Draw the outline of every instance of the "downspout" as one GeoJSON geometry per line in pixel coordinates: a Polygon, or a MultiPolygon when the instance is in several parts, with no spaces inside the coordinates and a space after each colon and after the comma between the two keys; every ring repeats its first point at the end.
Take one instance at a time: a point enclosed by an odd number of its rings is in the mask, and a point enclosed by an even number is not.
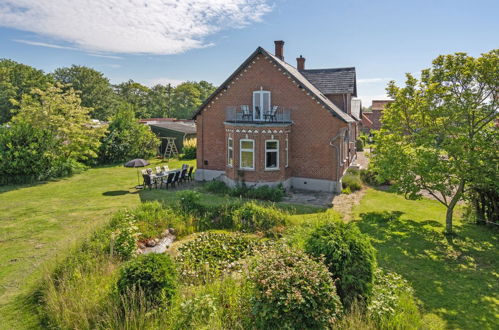
{"type": "Polygon", "coordinates": [[[346,128],[341,128],[337,134],[330,140],[330,146],[331,146],[335,149],[336,153],[337,166],[336,167],[336,181],[337,183],[336,188],[336,192],[340,192],[341,190],[341,186],[339,190],[338,187],[339,183],[339,173],[341,165],[340,152],[339,148],[338,147],[334,142],[344,133],[345,129],[346,128]]]}

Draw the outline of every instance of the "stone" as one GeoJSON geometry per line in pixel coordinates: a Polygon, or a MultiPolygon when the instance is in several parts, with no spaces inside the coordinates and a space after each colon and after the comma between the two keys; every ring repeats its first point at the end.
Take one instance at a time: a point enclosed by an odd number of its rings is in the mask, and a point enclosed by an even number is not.
{"type": "Polygon", "coordinates": [[[157,242],[153,239],[148,239],[145,243],[146,247],[152,247],[156,246],[157,242]]]}

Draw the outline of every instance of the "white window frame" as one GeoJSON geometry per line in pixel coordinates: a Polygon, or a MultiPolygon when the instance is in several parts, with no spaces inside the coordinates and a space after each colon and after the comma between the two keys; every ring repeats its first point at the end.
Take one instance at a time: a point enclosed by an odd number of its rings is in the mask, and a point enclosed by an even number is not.
{"type": "Polygon", "coordinates": [[[239,168],[242,170],[254,170],[255,168],[255,140],[253,139],[240,139],[240,145],[239,164],[239,168]],[[242,164],[242,153],[244,152],[251,152],[253,156],[252,159],[252,167],[243,167],[242,164]],[[251,149],[243,148],[242,145],[243,142],[252,142],[252,146],[253,146],[251,149]]]}
{"type": "Polygon", "coordinates": [[[265,164],[265,170],[279,170],[279,146],[279,140],[273,139],[269,139],[271,140],[265,140],[265,154],[264,158],[265,164]],[[276,152],[276,167],[267,167],[267,152],[276,152]],[[267,142],[276,142],[277,146],[277,148],[275,149],[267,149],[267,142]]]}
{"type": "Polygon", "coordinates": [[[264,114],[269,113],[272,107],[271,104],[271,91],[260,90],[258,91],[254,91],[253,94],[252,104],[253,110],[253,119],[256,121],[263,121],[265,118],[264,114]],[[263,105],[263,100],[264,94],[268,94],[269,96],[269,108],[264,110],[263,105]],[[261,112],[260,114],[260,118],[256,118],[256,111],[255,106],[259,106],[261,112]],[[259,103],[255,105],[255,94],[259,94],[259,103]]]}
{"type": "Polygon", "coordinates": [[[228,137],[227,144],[227,166],[232,167],[233,167],[234,161],[234,155],[233,146],[234,146],[232,137],[228,137]],[[232,157],[230,157],[230,153],[232,150],[232,157]],[[232,142],[232,147],[230,143],[230,142],[232,142]]]}
{"type": "Polygon", "coordinates": [[[285,148],[285,166],[286,168],[289,167],[289,140],[287,136],[285,142],[286,143],[285,148]]]}

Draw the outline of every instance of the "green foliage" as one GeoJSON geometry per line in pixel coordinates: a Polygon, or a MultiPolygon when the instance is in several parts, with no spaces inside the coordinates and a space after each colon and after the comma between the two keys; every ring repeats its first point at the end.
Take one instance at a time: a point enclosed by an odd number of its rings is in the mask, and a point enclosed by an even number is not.
{"type": "MultiPolygon", "coordinates": [[[[452,224],[453,210],[458,201],[462,199],[466,184],[488,181],[489,175],[482,176],[482,172],[497,173],[497,162],[490,162],[490,156],[495,155],[499,138],[499,132],[495,126],[499,111],[499,50],[493,50],[476,58],[460,53],[436,57],[431,68],[422,70],[420,80],[407,73],[406,87],[398,87],[392,81],[387,88],[388,94],[395,101],[384,109],[382,129],[376,137],[377,144],[371,166],[377,171],[382,179],[391,181],[395,190],[412,199],[420,198],[422,189],[431,194],[447,208],[446,223],[446,233],[452,233],[452,224]]],[[[496,173],[492,178],[498,178],[496,173]]]]}
{"type": "Polygon", "coordinates": [[[128,259],[132,257],[135,253],[137,249],[137,245],[136,245],[138,234],[137,227],[133,218],[129,212],[125,211],[123,214],[123,218],[118,222],[116,224],[115,229],[111,236],[111,240],[112,248],[122,259],[128,259]]]}
{"type": "Polygon", "coordinates": [[[199,214],[203,209],[200,203],[200,193],[192,190],[185,190],[177,193],[179,207],[183,212],[188,214],[190,213],[199,214]]]}
{"type": "Polygon", "coordinates": [[[357,191],[361,189],[362,187],[362,183],[360,178],[358,174],[347,174],[343,176],[342,180],[342,184],[345,189],[349,188],[351,192],[357,191]]]}
{"type": "Polygon", "coordinates": [[[285,195],[285,191],[282,185],[275,187],[271,187],[266,185],[257,187],[250,187],[244,184],[231,188],[227,187],[224,182],[220,181],[213,180],[213,181],[206,183],[204,187],[205,187],[206,191],[219,194],[227,194],[234,197],[239,197],[272,201],[277,202],[281,201],[285,195]]]}
{"type": "Polygon", "coordinates": [[[233,212],[233,220],[235,229],[248,232],[270,232],[274,227],[285,226],[288,215],[281,211],[274,206],[266,205],[264,206],[252,201],[243,204],[233,212]]]}
{"type": "Polygon", "coordinates": [[[377,186],[385,184],[389,184],[389,182],[381,180],[378,173],[370,168],[366,169],[362,169],[360,172],[360,177],[363,183],[364,183],[371,186],[377,186]]]}
{"type": "Polygon", "coordinates": [[[288,247],[284,246],[278,249],[270,249],[258,254],[258,258],[251,264],[249,276],[255,287],[256,292],[252,300],[254,317],[258,327],[267,329],[326,328],[332,327],[337,321],[342,312],[342,307],[331,275],[323,264],[312,259],[299,250],[293,250],[288,247]]]}
{"type": "Polygon", "coordinates": [[[347,187],[342,189],[342,194],[347,194],[347,195],[352,193],[351,189],[349,188],[351,187],[347,187]]]}
{"type": "Polygon", "coordinates": [[[148,125],[140,124],[134,115],[134,112],[129,108],[121,108],[113,118],[108,128],[108,132],[101,140],[102,143],[99,152],[99,161],[103,163],[107,163],[124,162],[132,159],[139,158],[147,159],[156,155],[158,147],[160,143],[159,139],[153,133],[148,125]]]}
{"type": "Polygon", "coordinates": [[[253,254],[255,248],[263,245],[258,239],[238,233],[226,233],[206,232],[198,235],[193,239],[181,245],[178,249],[178,255],[175,260],[180,264],[180,275],[183,283],[194,284],[204,283],[220,275],[225,272],[229,272],[238,269],[237,261],[249,255],[253,254]]]}
{"type": "Polygon", "coordinates": [[[145,255],[141,255],[125,264],[121,269],[117,283],[117,289],[119,293],[123,295],[133,291],[139,290],[143,291],[146,298],[151,302],[159,306],[168,306],[177,289],[177,276],[175,266],[169,255],[152,253],[145,255]]]}
{"type": "Polygon", "coordinates": [[[47,75],[42,71],[27,65],[21,64],[11,60],[5,59],[0,59],[0,125],[8,121],[16,114],[19,109],[19,103],[24,95],[30,94],[33,89],[46,89],[53,81],[49,75],[47,75]]]}
{"type": "Polygon", "coordinates": [[[130,79],[126,82],[124,82],[114,86],[116,94],[125,102],[132,108],[134,113],[137,118],[151,118],[151,115],[148,106],[147,98],[150,91],[148,87],[141,84],[130,79]]]}
{"type": "Polygon", "coordinates": [[[182,153],[183,153],[183,159],[195,159],[196,157],[197,145],[197,141],[194,137],[193,139],[189,139],[184,141],[182,153]]]}
{"type": "Polygon", "coordinates": [[[66,90],[71,88],[79,92],[82,106],[92,109],[91,114],[92,117],[100,120],[107,120],[112,117],[120,106],[122,106],[115,94],[109,81],[102,73],[88,67],[75,65],[69,67],[58,68],[52,73],[52,77],[63,85],[66,90]]]}
{"type": "Polygon", "coordinates": [[[363,151],[364,149],[364,147],[365,143],[363,139],[360,138],[356,140],[356,150],[359,151],[363,151]]]}
{"type": "Polygon", "coordinates": [[[215,89],[213,85],[205,81],[198,82],[200,83],[192,82],[187,82],[180,84],[176,87],[172,96],[171,106],[174,110],[173,114],[176,118],[185,119],[190,119],[195,111],[202,103],[215,89]]]}
{"type": "Polygon", "coordinates": [[[305,245],[306,252],[315,257],[319,257],[323,256],[326,264],[333,277],[338,279],[336,285],[343,304],[348,309],[356,301],[362,304],[367,303],[371,294],[373,285],[376,262],[375,251],[369,239],[366,235],[362,234],[354,223],[345,223],[341,221],[332,221],[318,227],[312,232],[305,245]]]}

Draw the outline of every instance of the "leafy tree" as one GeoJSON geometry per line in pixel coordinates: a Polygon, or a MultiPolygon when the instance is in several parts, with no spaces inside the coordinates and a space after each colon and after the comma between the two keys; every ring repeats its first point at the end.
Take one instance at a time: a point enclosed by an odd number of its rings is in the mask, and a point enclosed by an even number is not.
{"type": "Polygon", "coordinates": [[[172,117],[173,114],[170,102],[171,100],[171,95],[173,92],[173,87],[170,85],[163,85],[157,84],[150,89],[147,96],[147,104],[148,112],[152,118],[165,118],[172,117]]]}
{"type": "Polygon", "coordinates": [[[141,118],[151,118],[151,112],[148,106],[147,98],[150,90],[148,87],[141,84],[132,80],[115,85],[115,91],[122,101],[127,103],[131,106],[135,113],[136,117],[141,118]]]}
{"type": "Polygon", "coordinates": [[[395,101],[384,110],[382,128],[377,138],[377,146],[373,159],[373,166],[378,172],[381,178],[392,180],[397,191],[412,199],[421,197],[421,191],[425,190],[447,208],[446,221],[446,233],[452,233],[452,222],[454,206],[463,198],[465,190],[475,182],[483,180],[484,168],[497,174],[497,164],[490,159],[497,159],[497,128],[495,124],[498,118],[499,84],[499,50],[494,50],[477,58],[470,57],[463,53],[436,57],[431,68],[423,70],[420,81],[407,73],[406,87],[399,88],[391,81],[386,91],[395,101]]]}
{"type": "Polygon", "coordinates": [[[108,79],[100,72],[88,67],[75,65],[56,69],[53,74],[55,80],[65,85],[64,90],[71,88],[81,92],[80,96],[82,106],[92,108],[91,116],[95,119],[106,120],[113,115],[120,104],[119,100],[116,96],[108,79]]]}
{"type": "Polygon", "coordinates": [[[102,163],[112,163],[122,161],[126,161],[135,158],[149,158],[155,156],[160,142],[147,125],[141,124],[135,117],[132,108],[122,108],[115,116],[112,120],[108,128],[108,134],[102,138],[102,142],[99,153],[99,158],[102,163]]]}
{"type": "Polygon", "coordinates": [[[82,106],[79,98],[74,90],[63,91],[61,86],[49,86],[46,91],[38,89],[33,89],[31,94],[24,94],[19,104],[19,111],[11,121],[14,125],[20,122],[26,123],[35,129],[39,129],[48,132],[56,138],[57,142],[52,149],[52,153],[76,162],[85,161],[97,157],[97,151],[100,144],[100,139],[105,133],[106,127],[93,123],[89,115],[90,109],[82,106]]]}
{"type": "Polygon", "coordinates": [[[11,60],[5,59],[0,59],[0,124],[3,123],[8,122],[18,109],[18,107],[14,105],[12,101],[20,101],[23,95],[29,93],[34,88],[44,89],[52,80],[50,76],[46,75],[43,71],[39,70],[27,65],[21,64],[11,60]]]}
{"type": "Polygon", "coordinates": [[[172,98],[172,103],[173,113],[176,118],[185,119],[190,119],[193,113],[202,103],[215,89],[213,85],[205,81],[198,82],[200,83],[192,82],[186,82],[179,85],[175,88],[172,98]]]}

